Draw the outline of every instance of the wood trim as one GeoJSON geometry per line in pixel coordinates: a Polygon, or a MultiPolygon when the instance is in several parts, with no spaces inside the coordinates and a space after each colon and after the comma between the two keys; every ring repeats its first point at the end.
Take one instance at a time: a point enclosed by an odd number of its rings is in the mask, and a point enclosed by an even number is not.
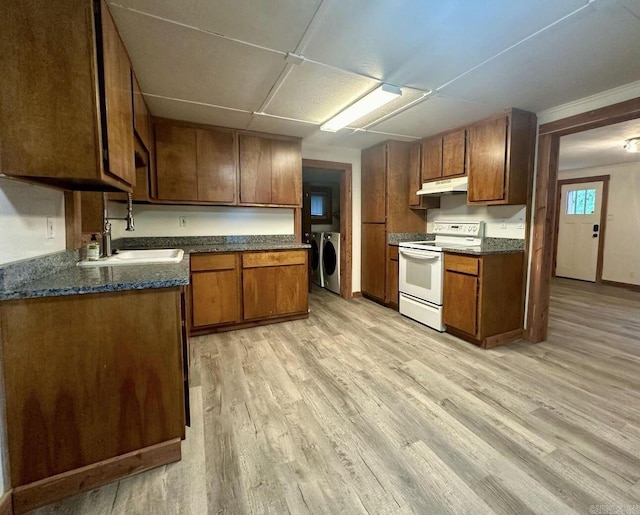
{"type": "Polygon", "coordinates": [[[77,469],[66,472],[22,486],[18,487],[13,490],[14,511],[16,515],[20,514],[79,493],[93,489],[113,481],[166,464],[181,460],[181,442],[180,437],[161,443],[77,469]]]}
{"type": "Polygon", "coordinates": [[[638,284],[626,283],[614,281],[606,280],[602,280],[599,282],[603,285],[622,288],[630,290],[640,292],[640,285],[638,284]]]}
{"type": "Polygon", "coordinates": [[[640,118],[640,97],[542,125],[539,129],[538,158],[536,177],[536,194],[533,223],[533,238],[530,248],[530,276],[528,297],[527,326],[524,337],[529,341],[536,343],[546,340],[548,326],[548,314],[550,294],[549,284],[551,276],[555,238],[553,230],[556,214],[556,198],[558,171],[559,145],[561,136],[613,124],[632,119],[640,118]]]}
{"type": "Polygon", "coordinates": [[[570,184],[576,184],[594,182],[603,182],[603,197],[601,203],[600,229],[599,234],[597,263],[596,274],[596,282],[601,282],[603,264],[604,240],[606,221],[606,216],[608,205],[608,191],[610,175],[603,175],[597,176],[560,180],[557,181],[557,188],[555,218],[553,256],[552,277],[556,277],[557,256],[560,210],[561,194],[562,186],[570,184]]]}
{"type": "Polygon", "coordinates": [[[560,136],[576,133],[633,119],[640,118],[640,97],[622,102],[555,121],[540,125],[539,130],[539,135],[552,134],[560,136]]]}
{"type": "Polygon", "coordinates": [[[356,292],[353,292],[352,297],[355,298],[363,298],[363,293],[360,291],[356,292]]]}
{"type": "Polygon", "coordinates": [[[82,228],[81,205],[81,192],[77,191],[64,191],[65,211],[65,224],[66,246],[67,251],[81,248],[82,244],[82,228]]]}
{"type": "Polygon", "coordinates": [[[202,328],[192,328],[190,332],[190,336],[200,336],[208,334],[225,332],[249,328],[290,321],[308,318],[310,313],[306,312],[284,316],[275,316],[271,318],[260,319],[258,320],[245,321],[238,323],[202,328]]]}
{"type": "MultiPolygon", "coordinates": [[[[353,297],[352,286],[352,258],[353,254],[352,199],[352,163],[347,163],[335,162],[302,158],[302,168],[314,168],[336,170],[341,171],[340,194],[340,222],[341,244],[340,269],[340,296],[345,299],[349,299],[353,297]]],[[[296,225],[301,232],[301,221],[296,221],[296,225]]]]}
{"type": "Polygon", "coordinates": [[[0,499],[0,515],[14,515],[12,496],[12,490],[8,490],[10,491],[4,493],[4,494],[0,499]]]}
{"type": "Polygon", "coordinates": [[[302,208],[299,207],[294,209],[294,232],[295,240],[298,244],[303,242],[302,237],[302,208]]]}
{"type": "Polygon", "coordinates": [[[512,331],[507,332],[489,337],[485,338],[482,345],[483,348],[488,349],[514,342],[519,339],[522,339],[524,331],[523,327],[512,331]]]}

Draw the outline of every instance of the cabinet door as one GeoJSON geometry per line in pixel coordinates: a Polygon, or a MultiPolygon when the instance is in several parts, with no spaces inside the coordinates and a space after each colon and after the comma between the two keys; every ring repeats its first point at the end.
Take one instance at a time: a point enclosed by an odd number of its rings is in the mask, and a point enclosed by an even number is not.
{"type": "Polygon", "coordinates": [[[425,182],[441,178],[442,174],[442,138],[438,137],[425,140],[422,143],[422,182],[425,182]]]}
{"type": "Polygon", "coordinates": [[[386,229],[384,224],[362,224],[362,261],[361,286],[362,292],[381,301],[385,300],[385,275],[386,269],[385,254],[385,250],[387,246],[386,237],[386,229]]]}
{"type": "Polygon", "coordinates": [[[157,195],[159,200],[188,200],[193,201],[197,200],[196,137],[196,130],[192,128],[175,126],[162,123],[155,126],[156,143],[156,179],[157,195]]]}
{"type": "Polygon", "coordinates": [[[301,146],[300,141],[277,140],[271,140],[271,160],[272,164],[271,189],[271,203],[278,204],[298,206],[302,206],[302,169],[301,146]]]}
{"type": "Polygon", "coordinates": [[[375,147],[367,149],[362,152],[362,163],[361,184],[362,198],[361,202],[362,210],[362,223],[385,223],[386,219],[385,199],[386,197],[386,149],[385,145],[380,145],[375,147]]]}
{"type": "Polygon", "coordinates": [[[463,175],[466,173],[465,160],[466,162],[466,130],[463,129],[443,136],[442,151],[442,176],[445,177],[463,175]]]}
{"type": "Polygon", "coordinates": [[[150,114],[143,96],[135,74],[131,71],[132,75],[133,97],[134,128],[140,140],[147,150],[150,148],[150,114]]]}
{"type": "Polygon", "coordinates": [[[415,142],[410,146],[409,163],[409,205],[412,207],[421,207],[421,197],[415,193],[421,189],[422,182],[421,171],[421,142],[415,142]]]}
{"type": "Polygon", "coordinates": [[[277,267],[263,267],[259,268],[243,269],[243,295],[244,319],[249,320],[268,317],[276,314],[276,273],[277,267]]]}
{"type": "Polygon", "coordinates": [[[443,297],[443,321],[445,325],[455,328],[473,336],[475,335],[477,330],[478,284],[478,277],[461,273],[445,270],[444,276],[443,297]]]}
{"type": "Polygon", "coordinates": [[[236,198],[236,162],[234,148],[234,134],[230,131],[220,131],[197,129],[196,134],[197,161],[197,199],[203,201],[233,204],[236,198]]]}
{"type": "Polygon", "coordinates": [[[240,202],[252,204],[268,204],[272,202],[271,190],[272,186],[271,182],[272,172],[271,145],[271,140],[257,136],[239,135],[240,173],[240,202]]]}
{"type": "Polygon", "coordinates": [[[207,326],[240,321],[240,310],[238,280],[238,269],[198,272],[192,273],[192,314],[194,327],[207,326]]]}
{"type": "Polygon", "coordinates": [[[104,85],[106,122],[106,139],[103,133],[108,153],[108,163],[106,171],[131,185],[135,184],[132,90],[131,73],[131,66],[127,54],[105,2],[101,0],[101,23],[103,46],[104,85]]]}
{"type": "Polygon", "coordinates": [[[276,310],[276,314],[281,315],[306,312],[308,308],[308,268],[305,263],[301,265],[282,266],[275,268],[276,276],[276,291],[275,296],[276,310]]]}
{"type": "Polygon", "coordinates": [[[506,157],[507,139],[507,117],[501,117],[487,120],[468,129],[468,150],[469,154],[468,169],[469,182],[468,187],[468,202],[474,202],[504,200],[505,188],[506,157]]]}
{"type": "Polygon", "coordinates": [[[399,299],[399,288],[398,284],[399,280],[399,261],[390,258],[387,260],[386,281],[386,287],[385,302],[398,307],[399,299]]]}

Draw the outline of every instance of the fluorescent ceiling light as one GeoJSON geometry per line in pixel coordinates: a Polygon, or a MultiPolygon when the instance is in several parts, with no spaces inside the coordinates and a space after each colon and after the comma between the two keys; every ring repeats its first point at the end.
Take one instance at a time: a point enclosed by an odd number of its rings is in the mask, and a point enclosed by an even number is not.
{"type": "Polygon", "coordinates": [[[383,83],[378,87],[344,110],[321,126],[322,131],[336,132],[350,123],[359,119],[402,95],[402,92],[400,88],[392,85],[383,83]]]}
{"type": "Polygon", "coordinates": [[[626,140],[624,147],[625,150],[630,153],[640,153],[640,137],[635,137],[637,138],[632,138],[628,140],[626,140]]]}

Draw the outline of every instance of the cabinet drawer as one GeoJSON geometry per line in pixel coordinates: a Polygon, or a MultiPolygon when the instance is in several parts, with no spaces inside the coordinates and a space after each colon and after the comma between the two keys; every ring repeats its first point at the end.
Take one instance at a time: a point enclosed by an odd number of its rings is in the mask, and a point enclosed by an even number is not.
{"type": "Polygon", "coordinates": [[[389,248],[389,259],[391,260],[398,261],[399,257],[398,258],[399,248],[398,246],[389,245],[388,250],[389,248]]]}
{"type": "Polygon", "coordinates": [[[235,254],[216,254],[212,253],[210,254],[200,254],[191,256],[191,271],[227,270],[236,268],[236,261],[235,254]]]}
{"type": "Polygon", "coordinates": [[[479,259],[474,257],[461,256],[457,255],[453,255],[445,253],[444,265],[446,270],[477,276],[479,272],[479,259]]]}
{"type": "Polygon", "coordinates": [[[295,251],[289,251],[267,252],[253,253],[243,254],[243,268],[250,268],[276,266],[305,264],[307,252],[306,250],[297,250],[295,251]]]}

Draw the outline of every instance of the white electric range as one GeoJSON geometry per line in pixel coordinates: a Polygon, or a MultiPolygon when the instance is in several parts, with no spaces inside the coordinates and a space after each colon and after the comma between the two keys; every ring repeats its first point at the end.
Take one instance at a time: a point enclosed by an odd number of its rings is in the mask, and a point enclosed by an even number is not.
{"type": "Polygon", "coordinates": [[[399,244],[399,312],[404,315],[441,332],[445,330],[442,318],[443,284],[444,268],[443,251],[464,248],[480,247],[482,243],[484,227],[483,221],[461,222],[450,222],[436,221],[433,230],[436,239],[428,241],[403,242],[399,244]]]}

